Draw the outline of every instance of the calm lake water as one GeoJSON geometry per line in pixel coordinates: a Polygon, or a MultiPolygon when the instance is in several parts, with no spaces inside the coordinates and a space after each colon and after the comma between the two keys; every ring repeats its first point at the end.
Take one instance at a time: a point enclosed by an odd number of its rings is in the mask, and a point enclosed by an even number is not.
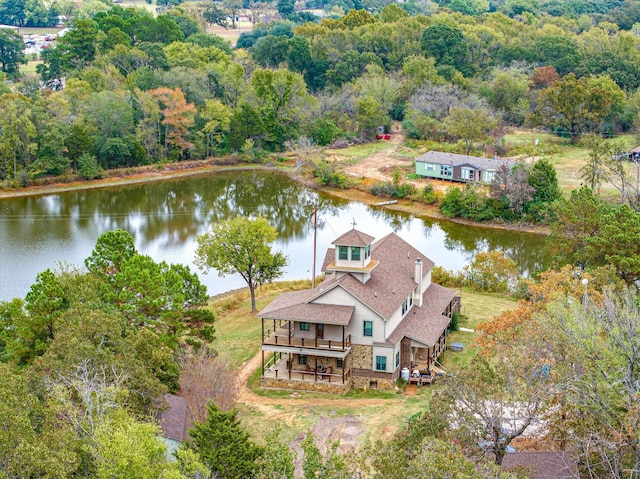
{"type": "MultiPolygon", "coordinates": [[[[80,266],[93,249],[97,238],[103,232],[118,228],[125,229],[134,235],[138,251],[158,261],[187,264],[196,272],[193,262],[196,236],[206,232],[217,222],[238,215],[267,217],[280,234],[274,249],[283,251],[290,259],[283,279],[311,278],[313,266],[313,205],[318,203],[317,266],[319,271],[326,250],[335,238],[353,227],[379,238],[393,231],[424,253],[437,264],[451,270],[459,270],[471,261],[478,251],[502,250],[517,263],[522,273],[527,274],[541,268],[547,258],[544,247],[545,236],[470,226],[408,215],[339,199],[310,190],[282,175],[274,173],[237,171],[118,187],[94,189],[0,200],[0,301],[25,296],[38,273],[48,268],[55,269],[62,263],[80,266]]],[[[219,277],[215,271],[199,275],[212,295],[242,287],[246,284],[239,276],[219,277]]]]}

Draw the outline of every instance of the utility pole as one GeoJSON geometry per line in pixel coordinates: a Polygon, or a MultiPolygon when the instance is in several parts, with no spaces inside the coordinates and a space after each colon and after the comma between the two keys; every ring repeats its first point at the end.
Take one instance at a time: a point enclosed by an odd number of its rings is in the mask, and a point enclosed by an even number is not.
{"type": "Polygon", "coordinates": [[[317,234],[317,202],[314,205],[314,225],[313,248],[313,260],[312,283],[312,288],[315,288],[316,266],[316,262],[317,234]]]}

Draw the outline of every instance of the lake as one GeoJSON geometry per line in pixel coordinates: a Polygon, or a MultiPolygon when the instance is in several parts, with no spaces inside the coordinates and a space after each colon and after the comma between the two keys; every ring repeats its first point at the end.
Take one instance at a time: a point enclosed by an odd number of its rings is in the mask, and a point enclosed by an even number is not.
{"type": "MultiPolygon", "coordinates": [[[[283,279],[311,278],[313,266],[314,204],[318,206],[317,263],[319,269],[327,249],[335,238],[354,227],[378,239],[391,232],[395,232],[439,265],[449,270],[461,270],[479,251],[501,250],[515,261],[524,275],[541,268],[547,259],[544,235],[466,225],[426,218],[343,200],[309,189],[278,173],[260,171],[233,171],[117,187],[97,188],[37,196],[0,199],[0,301],[24,296],[40,271],[55,269],[62,263],[81,266],[101,233],[118,228],[125,229],[134,235],[137,249],[155,260],[186,264],[196,271],[193,261],[197,235],[207,232],[213,224],[237,215],[267,217],[280,234],[273,247],[290,257],[283,279]]],[[[214,270],[200,276],[211,295],[243,287],[246,283],[238,276],[219,277],[214,270]]]]}

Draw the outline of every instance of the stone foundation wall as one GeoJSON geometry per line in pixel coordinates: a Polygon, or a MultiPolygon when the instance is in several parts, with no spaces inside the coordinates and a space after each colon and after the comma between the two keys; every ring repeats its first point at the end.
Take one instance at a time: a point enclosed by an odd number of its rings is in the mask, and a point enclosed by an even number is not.
{"type": "Polygon", "coordinates": [[[347,367],[354,369],[364,369],[371,370],[373,362],[373,346],[359,345],[353,344],[352,347],[351,352],[348,357],[349,359],[349,363],[347,367]]]}
{"type": "Polygon", "coordinates": [[[395,382],[389,379],[385,379],[366,377],[352,377],[352,386],[357,389],[361,389],[366,390],[374,388],[374,386],[372,386],[372,382],[376,383],[375,389],[388,390],[395,390],[395,382]]]}
{"type": "Polygon", "coordinates": [[[263,388],[278,389],[286,389],[302,391],[323,392],[334,394],[345,394],[350,389],[351,385],[348,380],[345,384],[337,383],[307,381],[297,381],[277,378],[262,378],[261,384],[263,388]]]}

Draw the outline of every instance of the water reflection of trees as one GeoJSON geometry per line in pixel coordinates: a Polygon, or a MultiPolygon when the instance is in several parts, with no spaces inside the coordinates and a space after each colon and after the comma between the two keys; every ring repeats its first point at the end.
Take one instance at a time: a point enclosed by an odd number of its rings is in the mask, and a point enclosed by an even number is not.
{"type": "Polygon", "coordinates": [[[508,257],[515,261],[522,274],[530,275],[543,269],[548,262],[549,256],[545,244],[546,236],[509,230],[486,228],[455,223],[447,221],[443,221],[438,224],[445,234],[445,247],[450,250],[457,251],[464,256],[467,262],[471,260],[477,252],[482,251],[501,250],[508,257]]]}
{"type": "Polygon", "coordinates": [[[369,206],[367,210],[370,215],[374,218],[382,221],[390,225],[394,233],[397,233],[406,226],[412,217],[411,214],[374,206],[369,206]]]}

